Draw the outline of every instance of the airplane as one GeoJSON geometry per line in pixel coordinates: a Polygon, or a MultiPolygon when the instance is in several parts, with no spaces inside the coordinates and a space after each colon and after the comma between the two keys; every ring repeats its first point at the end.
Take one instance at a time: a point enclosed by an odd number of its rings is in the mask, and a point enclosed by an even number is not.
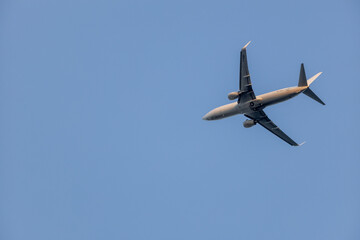
{"type": "Polygon", "coordinates": [[[203,120],[217,120],[239,114],[244,114],[248,119],[243,122],[244,128],[249,128],[257,124],[259,124],[292,146],[301,146],[303,144],[298,144],[288,136],[276,125],[271,121],[263,110],[264,108],[290,99],[302,93],[323,105],[325,104],[309,87],[314,81],[318,77],[323,73],[321,71],[309,79],[306,78],[303,62],[301,65],[298,86],[291,87],[278,90],[257,96],[255,94],[252,88],[248,66],[246,50],[251,41],[242,48],[240,55],[239,91],[228,93],[228,100],[233,100],[237,99],[237,101],[232,103],[221,106],[212,110],[202,117],[203,120]]]}

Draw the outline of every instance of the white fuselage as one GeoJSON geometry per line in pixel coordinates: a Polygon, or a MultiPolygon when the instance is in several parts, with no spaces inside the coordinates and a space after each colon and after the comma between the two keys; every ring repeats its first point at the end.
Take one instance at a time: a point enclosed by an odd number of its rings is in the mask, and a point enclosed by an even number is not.
{"type": "Polygon", "coordinates": [[[221,106],[212,110],[206,114],[203,118],[205,120],[216,120],[232,116],[238,114],[245,114],[250,112],[259,110],[271,105],[277,104],[277,103],[285,101],[292,98],[306,90],[308,88],[307,86],[303,87],[299,87],[291,87],[278,90],[257,96],[255,99],[242,103],[235,102],[221,106]]]}

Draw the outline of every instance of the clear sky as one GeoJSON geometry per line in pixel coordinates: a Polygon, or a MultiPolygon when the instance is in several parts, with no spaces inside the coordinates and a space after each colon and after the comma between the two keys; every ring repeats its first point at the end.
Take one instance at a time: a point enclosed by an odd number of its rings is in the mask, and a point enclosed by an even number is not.
{"type": "Polygon", "coordinates": [[[0,240],[36,240],[121,239],[125,240],[236,239],[295,239],[360,240],[360,94],[360,4],[358,0],[302,1],[169,1],[1,0],[0,5],[0,240]],[[298,84],[300,66],[303,61],[308,78],[320,71],[325,72],[312,84],[312,89],[327,105],[323,106],[304,95],[266,109],[268,116],[285,132],[297,142],[307,141],[302,147],[291,147],[258,125],[247,130],[241,125],[246,117],[240,115],[219,121],[207,122],[200,118],[212,108],[228,103],[227,94],[238,87],[239,51],[249,40],[248,59],[255,95],[298,84]]]}

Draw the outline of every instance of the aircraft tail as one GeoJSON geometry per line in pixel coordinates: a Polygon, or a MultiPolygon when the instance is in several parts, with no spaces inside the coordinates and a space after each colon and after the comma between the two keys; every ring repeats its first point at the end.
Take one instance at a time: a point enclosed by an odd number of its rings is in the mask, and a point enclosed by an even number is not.
{"type": "Polygon", "coordinates": [[[298,85],[299,87],[304,86],[308,86],[305,72],[304,68],[304,64],[302,62],[300,72],[298,85]]]}
{"type": "Polygon", "coordinates": [[[309,97],[313,99],[323,105],[325,105],[325,104],[313,91],[309,88],[307,88],[303,93],[309,97]]]}
{"type": "Polygon", "coordinates": [[[307,81],[304,68],[304,64],[302,62],[301,66],[298,85],[300,87],[306,86],[307,88],[303,93],[309,97],[313,99],[323,105],[325,105],[325,103],[309,88],[310,84],[319,76],[323,73],[321,71],[309,79],[307,81]]]}

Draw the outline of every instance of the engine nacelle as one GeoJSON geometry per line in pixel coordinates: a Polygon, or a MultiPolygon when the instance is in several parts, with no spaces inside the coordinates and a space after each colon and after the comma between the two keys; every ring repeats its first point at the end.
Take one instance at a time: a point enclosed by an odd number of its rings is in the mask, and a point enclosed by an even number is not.
{"type": "Polygon", "coordinates": [[[243,126],[246,128],[249,128],[257,124],[256,123],[254,120],[248,120],[250,119],[246,120],[243,122],[243,126]]]}
{"type": "Polygon", "coordinates": [[[230,100],[234,100],[240,97],[238,96],[240,95],[239,92],[232,92],[228,94],[228,99],[230,100]]]}

